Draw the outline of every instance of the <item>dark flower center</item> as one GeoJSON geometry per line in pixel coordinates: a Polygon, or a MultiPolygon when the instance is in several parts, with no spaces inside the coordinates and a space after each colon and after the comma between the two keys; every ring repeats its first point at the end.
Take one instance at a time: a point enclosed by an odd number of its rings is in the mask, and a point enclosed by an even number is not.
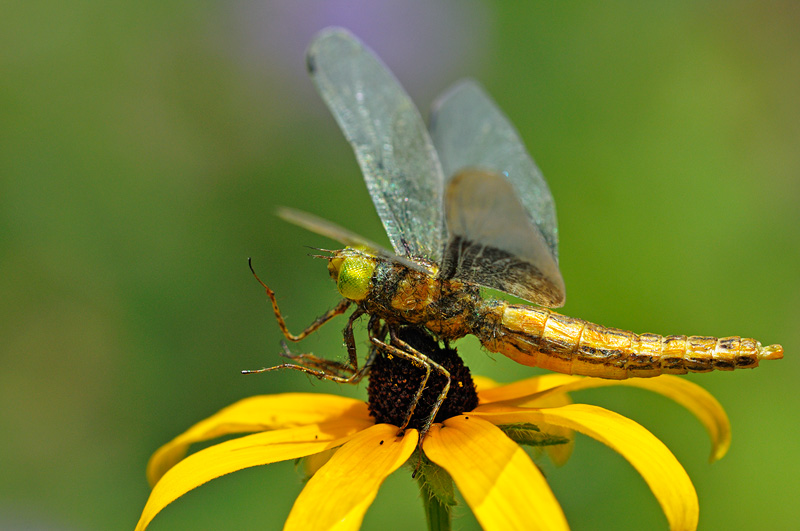
{"type": "MultiPolygon", "coordinates": [[[[379,349],[370,369],[369,383],[367,388],[369,411],[378,423],[387,423],[402,427],[406,419],[426,372],[424,367],[407,358],[399,356],[383,349],[379,349]]],[[[443,347],[423,329],[406,325],[398,330],[398,338],[443,367],[450,373],[450,389],[433,422],[439,422],[475,408],[479,401],[469,370],[463,363],[455,349],[443,347]]],[[[432,366],[430,376],[408,424],[409,428],[419,429],[424,427],[446,382],[445,375],[432,366]]],[[[392,345],[405,351],[399,343],[392,345]]]]}

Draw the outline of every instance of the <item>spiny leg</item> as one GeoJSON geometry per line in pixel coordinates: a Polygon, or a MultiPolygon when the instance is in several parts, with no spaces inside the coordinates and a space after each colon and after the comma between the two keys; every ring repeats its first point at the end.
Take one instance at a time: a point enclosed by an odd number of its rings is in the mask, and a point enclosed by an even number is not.
{"type": "MultiPolygon", "coordinates": [[[[282,356],[298,363],[286,363],[273,367],[242,371],[243,374],[252,374],[266,372],[281,369],[291,369],[301,371],[319,378],[340,383],[346,383],[355,384],[361,381],[367,373],[375,354],[371,352],[364,367],[359,371],[353,328],[353,322],[365,313],[361,308],[357,308],[355,312],[351,315],[343,332],[344,341],[348,352],[348,364],[332,360],[324,359],[309,353],[296,354],[291,352],[286,343],[282,342],[283,351],[282,356]]],[[[298,336],[298,340],[308,334],[304,333],[298,336]]],[[[271,296],[277,314],[277,306],[271,296]]],[[[345,299],[343,302],[351,303],[345,299]]],[[[269,294],[269,288],[265,287],[269,294]]],[[[279,316],[279,322],[283,320],[279,316]]]]}
{"type": "MultiPolygon", "coordinates": [[[[343,331],[343,338],[348,354],[348,364],[340,362],[321,358],[309,353],[295,354],[290,351],[285,343],[282,343],[283,349],[282,357],[283,356],[297,362],[301,366],[311,369],[339,375],[346,373],[353,377],[361,372],[363,378],[364,371],[359,371],[357,353],[353,329],[353,323],[365,313],[359,306],[348,319],[347,325],[343,331]]],[[[371,317],[370,323],[373,322],[371,317]]]]}
{"type": "MultiPolygon", "coordinates": [[[[367,326],[368,336],[371,340],[376,337],[380,339],[385,338],[388,331],[388,326],[386,323],[382,323],[380,318],[376,315],[371,315],[367,326]]],[[[369,350],[367,358],[363,369],[362,370],[366,372],[373,363],[378,351],[376,344],[372,344],[369,350]]]]}
{"type": "Polygon", "coordinates": [[[253,268],[250,260],[248,258],[248,263],[252,273],[265,290],[271,302],[276,319],[281,330],[286,339],[297,342],[308,336],[334,317],[345,312],[352,302],[347,299],[342,299],[336,306],[317,318],[305,329],[297,335],[292,334],[289,332],[279,308],[274,292],[258,277],[253,268]]]}
{"type": "Polygon", "coordinates": [[[286,363],[276,366],[254,370],[243,370],[241,374],[251,374],[267,372],[283,369],[290,369],[297,370],[316,377],[319,379],[333,381],[339,383],[344,383],[353,384],[357,383],[363,378],[363,374],[356,373],[350,376],[346,377],[331,373],[321,369],[313,369],[295,364],[286,363]]]}
{"type": "Polygon", "coordinates": [[[280,354],[282,357],[287,358],[296,364],[307,367],[308,368],[322,370],[328,373],[350,375],[354,374],[358,371],[348,362],[341,362],[320,357],[310,353],[293,353],[289,348],[285,341],[281,341],[281,345],[283,350],[280,354]]]}
{"type": "Polygon", "coordinates": [[[367,328],[368,332],[370,338],[375,337],[384,338],[388,332],[388,325],[382,321],[377,315],[370,315],[367,328]]]}
{"type": "Polygon", "coordinates": [[[355,311],[351,315],[343,332],[343,338],[348,354],[349,361],[354,370],[358,371],[358,364],[357,353],[353,330],[353,323],[365,313],[361,307],[357,307],[355,311]]]}
{"type": "Polygon", "coordinates": [[[297,342],[303,339],[318,329],[323,325],[333,318],[344,313],[352,303],[347,299],[343,299],[333,308],[329,310],[324,314],[318,317],[306,328],[297,335],[290,333],[281,314],[273,292],[269,288],[265,287],[268,296],[270,297],[277,322],[285,338],[293,342],[297,342]]]}
{"type": "Polygon", "coordinates": [[[361,370],[354,369],[351,365],[331,360],[327,360],[310,354],[295,354],[290,351],[286,342],[281,342],[284,349],[282,356],[298,361],[300,363],[287,363],[272,367],[253,370],[243,370],[241,374],[253,374],[285,369],[297,370],[321,379],[342,383],[355,384],[359,383],[368,372],[368,368],[371,364],[370,359],[361,370]]]}
{"type": "MultiPolygon", "coordinates": [[[[397,336],[394,329],[390,328],[391,341],[403,348],[414,353],[422,358],[434,368],[436,368],[445,378],[445,384],[442,390],[439,394],[430,414],[420,430],[420,444],[429,429],[448,394],[451,383],[451,379],[449,371],[439,364],[417,350],[397,336]]],[[[428,368],[425,383],[430,375],[430,368],[428,368]]],[[[419,390],[416,400],[420,398],[422,393],[419,390]]]]}
{"type": "Polygon", "coordinates": [[[375,337],[371,338],[372,342],[389,353],[410,361],[416,365],[425,369],[425,375],[411,403],[405,421],[400,428],[401,432],[407,427],[426,387],[432,367],[439,371],[446,379],[445,386],[438,396],[430,414],[419,431],[421,444],[447,395],[450,387],[450,374],[445,368],[395,336],[390,327],[392,341],[397,343],[402,348],[386,343],[375,337]]]}
{"type": "Polygon", "coordinates": [[[417,351],[406,352],[396,347],[386,343],[374,336],[371,340],[373,344],[391,354],[410,361],[416,366],[424,369],[425,373],[414,397],[411,402],[403,423],[400,427],[400,432],[404,431],[408,425],[425,388],[431,371],[431,365],[424,359],[413,353],[417,351]]]}

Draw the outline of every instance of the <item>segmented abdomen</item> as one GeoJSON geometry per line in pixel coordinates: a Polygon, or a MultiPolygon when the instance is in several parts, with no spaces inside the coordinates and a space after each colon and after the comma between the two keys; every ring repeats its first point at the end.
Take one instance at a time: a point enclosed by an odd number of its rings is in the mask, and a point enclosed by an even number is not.
{"type": "Polygon", "coordinates": [[[495,307],[491,313],[497,325],[486,331],[480,339],[485,348],[505,355],[524,365],[541,367],[562,373],[616,379],[656,376],[660,374],[683,374],[687,372],[708,372],[714,370],[732,370],[736,368],[755,368],[762,359],[781,359],[784,351],[780,345],[763,346],[751,338],[695,336],[638,334],[628,331],[600,326],[583,320],[564,316],[546,309],[528,306],[503,304],[495,307]]]}

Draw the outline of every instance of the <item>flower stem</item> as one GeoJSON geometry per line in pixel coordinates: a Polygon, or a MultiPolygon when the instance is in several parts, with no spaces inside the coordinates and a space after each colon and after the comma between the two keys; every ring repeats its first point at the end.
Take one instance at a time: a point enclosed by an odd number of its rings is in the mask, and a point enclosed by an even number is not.
{"type": "MultiPolygon", "coordinates": [[[[418,449],[415,453],[417,464],[413,475],[416,479],[420,489],[429,531],[451,531],[451,511],[456,502],[452,478],[445,470],[428,460],[418,449]]],[[[408,462],[415,462],[413,457],[408,462]]]]}
{"type": "Polygon", "coordinates": [[[451,527],[451,509],[452,505],[447,504],[441,500],[425,485],[420,485],[423,501],[425,513],[429,531],[450,531],[451,527]]]}

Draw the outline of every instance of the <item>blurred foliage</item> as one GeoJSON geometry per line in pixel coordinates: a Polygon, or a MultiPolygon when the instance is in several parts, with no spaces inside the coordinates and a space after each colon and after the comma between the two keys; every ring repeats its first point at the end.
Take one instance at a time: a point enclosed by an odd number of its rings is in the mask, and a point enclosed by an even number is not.
{"type": "MultiPolygon", "coordinates": [[[[793,2],[643,2],[546,4],[439,1],[420,5],[336,1],[286,2],[129,2],[13,3],[0,19],[0,296],[1,301],[0,444],[0,528],[132,529],[149,491],[143,473],[148,454],[188,426],[243,396],[291,390],[364,396],[363,388],[342,388],[288,373],[243,377],[237,371],[276,363],[280,337],[262,290],[247,271],[247,256],[276,291],[295,331],[336,302],[336,293],[320,261],[307,258],[304,245],[329,247],[332,243],[275,219],[274,207],[283,204],[317,213],[385,243],[352,154],[303,73],[303,48],[316,30],[334,23],[350,27],[382,55],[424,110],[434,95],[464,74],[480,79],[515,123],[551,185],[560,216],[562,269],[568,288],[567,314],[642,332],[744,335],[785,345],[787,359],[750,371],[692,376],[714,393],[730,413],[734,437],[730,454],[719,463],[707,464],[708,442],[698,422],[668,401],[629,389],[584,392],[574,398],[604,405],[640,421],[672,448],[695,482],[701,500],[701,529],[787,529],[799,516],[793,493],[800,467],[790,452],[800,437],[796,381],[799,376],[800,224],[800,4],[793,2]]],[[[561,470],[542,464],[574,529],[663,528],[664,518],[644,483],[618,455],[582,437],[572,460],[561,470]]],[[[286,463],[224,477],[187,495],[157,518],[151,529],[279,529],[301,485],[301,475],[286,463]]],[[[388,480],[365,521],[365,529],[420,527],[424,519],[413,481],[402,471],[388,480]]],[[[458,343],[471,370],[506,382],[536,372],[482,352],[473,340],[458,343]]],[[[304,341],[300,348],[341,358],[341,322],[304,341]]],[[[464,506],[456,525],[466,529],[477,525],[464,506]]]]}

